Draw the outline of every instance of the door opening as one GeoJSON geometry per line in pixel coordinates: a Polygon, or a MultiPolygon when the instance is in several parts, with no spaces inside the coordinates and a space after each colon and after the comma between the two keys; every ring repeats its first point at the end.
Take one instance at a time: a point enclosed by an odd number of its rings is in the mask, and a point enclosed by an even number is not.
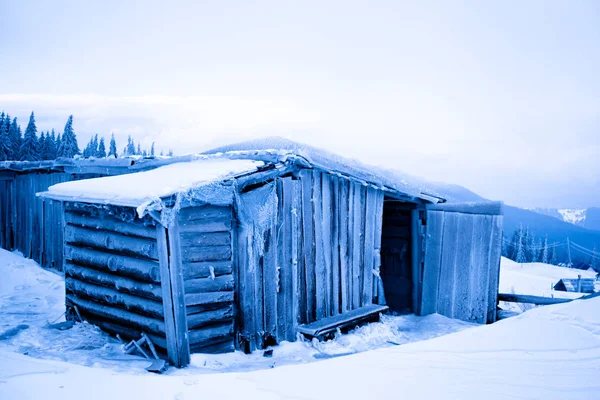
{"type": "Polygon", "coordinates": [[[411,212],[416,208],[415,204],[403,202],[397,200],[385,198],[383,212],[381,259],[381,268],[380,272],[387,304],[392,312],[405,313],[414,312],[412,294],[413,289],[412,272],[412,249],[411,212]]]}

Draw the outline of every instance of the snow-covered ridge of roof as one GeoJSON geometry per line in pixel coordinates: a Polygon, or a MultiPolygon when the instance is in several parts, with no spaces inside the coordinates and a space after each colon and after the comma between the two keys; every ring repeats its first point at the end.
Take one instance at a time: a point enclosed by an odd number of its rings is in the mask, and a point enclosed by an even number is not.
{"type": "Polygon", "coordinates": [[[40,196],[61,200],[68,200],[136,207],[141,215],[140,207],[144,207],[165,197],[226,181],[237,176],[253,172],[264,165],[262,161],[206,157],[197,157],[196,161],[174,163],[157,168],[132,174],[120,175],[66,182],[52,186],[40,196]]]}
{"type": "Polygon", "coordinates": [[[216,148],[203,153],[215,155],[220,154],[228,155],[237,154],[268,153],[279,156],[281,162],[290,157],[301,157],[310,165],[327,171],[340,173],[375,185],[391,189],[415,198],[419,198],[434,202],[438,201],[439,193],[424,181],[399,171],[368,165],[356,160],[341,156],[319,148],[279,137],[270,137],[232,144],[216,148]]]}

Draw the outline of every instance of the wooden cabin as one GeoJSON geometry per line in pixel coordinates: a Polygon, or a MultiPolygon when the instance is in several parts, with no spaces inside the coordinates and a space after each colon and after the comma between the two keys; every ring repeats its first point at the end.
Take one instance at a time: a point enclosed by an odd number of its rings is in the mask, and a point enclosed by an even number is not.
{"type": "Polygon", "coordinates": [[[554,286],[554,290],[560,291],[580,293],[595,293],[595,279],[591,278],[583,278],[582,279],[580,275],[578,279],[562,279],[557,282],[554,286]]]}
{"type": "Polygon", "coordinates": [[[139,338],[144,331],[177,367],[188,365],[191,352],[253,351],[284,341],[296,341],[298,333],[320,332],[386,311],[424,314],[436,313],[478,323],[495,322],[502,232],[502,203],[448,204],[391,175],[325,153],[291,149],[241,151],[225,149],[145,172],[58,184],[42,194],[45,199],[64,203],[64,270],[66,278],[67,306],[107,331],[128,338],[139,338]]]}

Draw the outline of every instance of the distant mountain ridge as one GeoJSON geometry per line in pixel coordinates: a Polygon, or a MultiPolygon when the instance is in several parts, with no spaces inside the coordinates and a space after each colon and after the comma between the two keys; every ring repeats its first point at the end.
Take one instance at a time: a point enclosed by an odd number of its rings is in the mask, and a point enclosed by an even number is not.
{"type": "Polygon", "coordinates": [[[588,229],[595,230],[600,230],[600,208],[593,207],[586,209],[567,209],[545,208],[533,208],[532,211],[545,215],[553,217],[565,222],[588,229]]]}

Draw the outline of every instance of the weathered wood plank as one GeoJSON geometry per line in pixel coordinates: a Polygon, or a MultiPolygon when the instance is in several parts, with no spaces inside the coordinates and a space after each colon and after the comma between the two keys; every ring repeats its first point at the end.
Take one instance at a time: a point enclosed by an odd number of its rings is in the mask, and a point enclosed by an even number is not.
{"type": "Polygon", "coordinates": [[[224,261],[231,260],[232,250],[230,244],[225,246],[194,247],[182,247],[182,258],[184,263],[214,261],[224,261]]]}
{"type": "Polygon", "coordinates": [[[66,297],[67,305],[76,305],[80,310],[94,314],[106,320],[107,319],[114,322],[128,326],[132,326],[142,330],[159,334],[165,334],[165,323],[161,320],[144,316],[121,309],[86,300],[75,295],[69,295],[66,297]]]}
{"type": "Polygon", "coordinates": [[[337,315],[328,317],[310,324],[302,325],[297,328],[298,332],[313,337],[318,337],[333,332],[339,328],[355,324],[362,320],[367,319],[373,316],[377,316],[381,313],[386,312],[389,308],[386,306],[372,304],[337,315]]]}
{"type": "Polygon", "coordinates": [[[292,267],[293,313],[293,324],[289,334],[292,341],[296,339],[296,328],[303,320],[303,315],[305,315],[306,295],[305,289],[303,260],[302,253],[302,233],[301,229],[302,225],[301,216],[301,199],[302,193],[301,182],[298,180],[292,180],[292,187],[291,222],[291,254],[292,258],[291,263],[292,267]]]}
{"type": "Polygon", "coordinates": [[[187,325],[189,330],[196,329],[210,325],[224,322],[228,322],[232,324],[233,314],[233,305],[229,305],[219,309],[193,314],[187,315],[187,325]]]}
{"type": "Polygon", "coordinates": [[[322,184],[323,174],[319,172],[313,172],[313,191],[314,217],[315,221],[314,230],[315,254],[315,269],[316,315],[315,313],[316,320],[322,319],[328,315],[328,293],[327,286],[328,282],[325,258],[325,242],[329,247],[329,238],[325,241],[323,230],[323,207],[322,184]]]}
{"type": "Polygon", "coordinates": [[[173,312],[175,327],[176,341],[178,348],[178,361],[177,366],[182,367],[187,366],[190,362],[190,346],[188,336],[187,318],[185,298],[185,293],[182,266],[182,253],[180,243],[180,235],[178,222],[176,218],[168,227],[169,265],[170,282],[172,294],[173,312]]]}
{"type": "Polygon", "coordinates": [[[363,235],[363,198],[361,194],[362,188],[360,184],[356,183],[352,183],[352,221],[353,225],[350,232],[352,243],[352,271],[350,280],[349,280],[352,296],[351,308],[354,309],[360,307],[361,295],[362,258],[363,247],[361,238],[363,235]]]}
{"type": "Polygon", "coordinates": [[[265,233],[265,239],[263,262],[264,313],[264,322],[265,338],[277,338],[277,313],[278,311],[277,302],[279,287],[278,251],[277,223],[279,216],[278,207],[271,214],[270,228],[265,233]]]}
{"type": "Polygon", "coordinates": [[[183,275],[184,280],[210,277],[214,274],[215,277],[232,273],[232,263],[229,259],[225,261],[213,261],[191,262],[182,263],[183,275]]]}
{"type": "Polygon", "coordinates": [[[334,315],[333,304],[333,283],[332,250],[332,200],[332,182],[329,174],[323,173],[322,176],[321,186],[322,200],[320,204],[322,209],[322,216],[321,220],[322,226],[323,254],[324,263],[325,309],[326,316],[334,315]]]}
{"type": "Polygon", "coordinates": [[[488,266],[489,276],[489,280],[487,314],[487,323],[492,323],[496,321],[496,311],[498,299],[498,292],[501,256],[503,223],[503,215],[498,216],[494,216],[492,224],[492,234],[490,243],[491,249],[489,267],[488,266]]]}
{"type": "Polygon", "coordinates": [[[174,365],[178,365],[180,360],[176,329],[172,289],[171,285],[171,281],[169,253],[169,245],[167,233],[167,229],[161,225],[157,225],[156,229],[157,233],[157,249],[159,253],[160,272],[162,293],[163,297],[164,327],[166,338],[168,357],[169,362],[174,365]]]}
{"type": "Polygon", "coordinates": [[[565,303],[573,301],[573,299],[563,298],[558,298],[548,297],[529,295],[520,294],[504,293],[498,293],[498,301],[512,302],[532,304],[539,305],[548,305],[565,303]]]}
{"type": "Polygon", "coordinates": [[[138,259],[122,255],[106,253],[96,250],[65,245],[65,260],[68,260],[75,264],[118,274],[122,276],[131,277],[146,282],[150,282],[161,283],[159,263],[154,261],[138,259]]]}
{"type": "Polygon", "coordinates": [[[231,218],[223,217],[205,221],[195,221],[192,223],[188,223],[180,226],[180,232],[185,233],[201,233],[222,232],[226,232],[230,231],[231,227],[231,218]]]}
{"type": "Polygon", "coordinates": [[[488,298],[490,253],[490,244],[492,233],[492,222],[493,217],[488,215],[473,215],[473,240],[471,254],[471,270],[469,274],[468,287],[469,301],[468,306],[468,320],[481,324],[486,322],[488,298]]]}
{"type": "Polygon", "coordinates": [[[158,260],[158,253],[156,247],[156,241],[136,237],[121,235],[117,233],[93,230],[70,225],[66,225],[65,230],[65,242],[72,244],[99,249],[107,249],[112,251],[151,259],[158,260]]]}
{"type": "Polygon", "coordinates": [[[313,211],[314,207],[313,194],[313,173],[309,170],[304,170],[301,172],[302,194],[302,234],[305,277],[306,305],[306,312],[305,321],[310,322],[314,321],[316,317],[315,313],[316,309],[315,301],[316,299],[315,276],[315,254],[314,225],[315,221],[313,211]]]}
{"type": "Polygon", "coordinates": [[[143,297],[156,300],[162,300],[162,294],[160,285],[142,282],[120,276],[91,269],[79,266],[74,264],[66,263],[64,272],[66,276],[76,278],[81,281],[87,281],[118,290],[118,291],[143,297]]]}
{"type": "Polygon", "coordinates": [[[65,281],[65,285],[67,293],[73,293],[80,297],[86,298],[109,305],[124,309],[139,314],[155,318],[163,319],[163,311],[162,302],[159,302],[120,292],[114,289],[109,288],[82,281],[68,276],[65,281]]]}
{"type": "Polygon", "coordinates": [[[364,243],[363,285],[361,304],[363,306],[372,304],[373,292],[373,278],[375,255],[375,231],[377,222],[376,219],[376,215],[378,191],[375,189],[370,187],[366,189],[365,204],[365,220],[364,243]]]}
{"type": "Polygon", "coordinates": [[[189,340],[191,344],[207,344],[211,341],[220,338],[227,338],[232,335],[233,331],[233,323],[225,323],[218,325],[212,326],[199,329],[194,329],[189,331],[189,340]]]}
{"type": "Polygon", "coordinates": [[[340,181],[340,194],[338,204],[339,232],[339,250],[340,254],[339,258],[340,266],[340,279],[341,305],[340,303],[342,313],[350,310],[351,298],[351,294],[349,290],[349,280],[351,276],[350,272],[351,266],[349,254],[349,245],[348,241],[349,229],[349,190],[350,186],[349,181],[344,179],[340,181]]]}
{"type": "Polygon", "coordinates": [[[185,280],[184,283],[185,293],[188,294],[225,291],[232,291],[234,288],[234,281],[232,275],[228,274],[229,275],[222,275],[214,278],[214,279],[210,277],[204,278],[185,280]]]}
{"type": "Polygon", "coordinates": [[[234,292],[232,291],[227,292],[221,291],[223,292],[211,292],[205,293],[185,294],[185,302],[188,309],[192,308],[195,306],[202,306],[220,303],[227,302],[233,302],[234,298],[234,292]]]}
{"type": "Polygon", "coordinates": [[[238,243],[238,249],[236,253],[238,257],[238,264],[236,269],[239,274],[239,305],[241,313],[241,340],[246,342],[241,349],[244,351],[254,351],[256,348],[256,340],[254,334],[255,330],[254,301],[254,285],[252,281],[253,278],[250,272],[251,242],[251,234],[245,226],[241,225],[238,229],[237,237],[238,243]]]}
{"type": "Polygon", "coordinates": [[[94,230],[110,231],[126,235],[131,235],[156,240],[156,232],[154,227],[141,225],[143,224],[130,223],[111,218],[100,218],[92,216],[84,215],[77,213],[67,212],[65,215],[65,219],[68,224],[82,227],[94,230]]]}
{"type": "Polygon", "coordinates": [[[420,315],[425,315],[432,314],[437,312],[438,298],[438,289],[440,281],[441,261],[443,244],[442,241],[444,229],[444,212],[440,211],[427,211],[426,237],[423,281],[422,288],[422,298],[421,302],[420,315]]]}
{"type": "Polygon", "coordinates": [[[229,232],[215,232],[197,233],[183,232],[181,235],[181,244],[182,248],[189,247],[196,247],[219,246],[231,246],[231,238],[229,232]]]}
{"type": "Polygon", "coordinates": [[[459,229],[459,213],[446,213],[444,220],[443,243],[443,248],[441,260],[440,274],[440,278],[438,290],[438,301],[437,312],[442,315],[453,318],[455,285],[455,272],[458,246],[460,237],[457,233],[459,229]]]}
{"type": "Polygon", "coordinates": [[[296,268],[295,261],[297,256],[295,253],[295,243],[296,239],[293,232],[293,212],[293,198],[295,193],[294,186],[294,181],[290,178],[282,178],[283,200],[283,226],[282,235],[284,250],[284,258],[282,261],[280,275],[282,278],[282,293],[285,300],[285,312],[284,335],[285,340],[291,341],[295,341],[295,327],[297,326],[296,309],[296,289],[296,268]]]}
{"type": "Polygon", "coordinates": [[[454,233],[460,238],[459,246],[457,250],[456,266],[454,272],[454,304],[452,317],[466,321],[471,321],[471,315],[469,310],[470,296],[475,294],[469,291],[469,284],[470,280],[469,275],[473,272],[472,257],[475,245],[474,240],[474,220],[477,215],[469,214],[458,214],[458,230],[454,233]]]}
{"type": "Polygon", "coordinates": [[[178,214],[179,222],[180,226],[186,225],[191,222],[195,223],[199,221],[208,222],[206,221],[232,219],[232,211],[231,207],[207,205],[206,206],[182,208],[178,214]]]}
{"type": "Polygon", "coordinates": [[[374,218],[374,248],[373,252],[374,262],[374,269],[376,272],[373,278],[373,301],[377,300],[377,304],[385,304],[385,296],[382,289],[379,294],[379,289],[384,287],[380,277],[381,265],[381,252],[382,238],[383,218],[384,194],[378,190],[377,194],[375,215],[374,218]]]}

